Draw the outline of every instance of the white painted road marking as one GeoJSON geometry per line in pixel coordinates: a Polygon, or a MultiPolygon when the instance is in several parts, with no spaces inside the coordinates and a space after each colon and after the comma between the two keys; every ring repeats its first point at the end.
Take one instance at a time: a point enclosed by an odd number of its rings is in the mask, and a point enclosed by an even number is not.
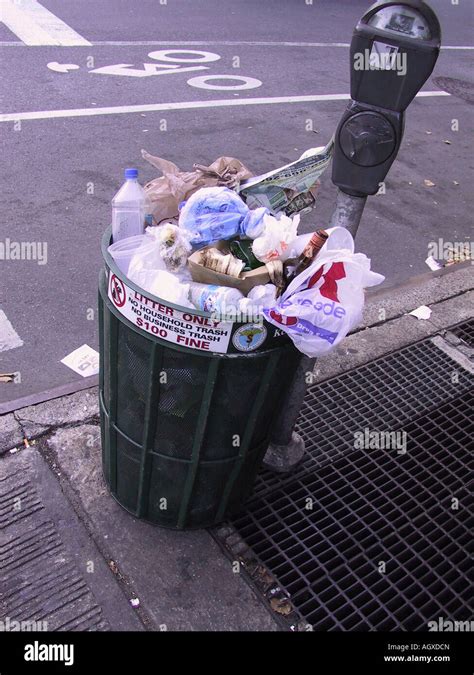
{"type": "MultiPolygon", "coordinates": [[[[350,43],[332,43],[316,42],[312,43],[257,41],[96,41],[91,43],[92,46],[159,46],[266,46],[289,47],[334,48],[350,48],[350,43]]],[[[440,50],[474,50],[474,46],[456,45],[442,46],[440,50]]],[[[24,47],[25,43],[16,41],[8,41],[4,42],[0,42],[0,47],[24,47]]]]}
{"type": "MultiPolygon", "coordinates": [[[[236,99],[225,99],[205,101],[173,102],[169,103],[90,108],[56,110],[0,114],[0,122],[14,122],[24,120],[82,117],[147,112],[197,109],[257,105],[315,102],[328,101],[350,100],[350,94],[333,94],[329,95],[319,95],[276,97],[236,99]]],[[[446,91],[424,91],[417,94],[418,98],[451,96],[446,91]]]]}
{"type": "Polygon", "coordinates": [[[148,54],[149,58],[167,62],[190,63],[188,62],[205,63],[214,62],[221,59],[220,55],[211,52],[203,51],[179,49],[181,50],[163,50],[153,51],[148,54]],[[176,54],[186,54],[188,57],[181,58],[177,58],[176,54]],[[190,53],[194,55],[193,57],[189,58],[190,53]],[[197,54],[198,58],[195,58],[197,54]]]}
{"type": "Polygon", "coordinates": [[[72,70],[76,70],[79,69],[79,65],[73,64],[67,63],[69,64],[63,64],[56,62],[50,62],[47,64],[47,68],[55,72],[62,73],[67,73],[72,70]]]}
{"type": "Polygon", "coordinates": [[[24,0],[20,2],[13,0],[0,0],[0,22],[4,23],[26,46],[34,46],[52,45],[59,46],[91,46],[91,43],[80,35],[69,26],[35,0],[24,0]]]}
{"type": "Polygon", "coordinates": [[[24,343],[18,335],[10,322],[4,312],[0,309],[0,352],[7,351],[22,346],[24,343]]]}
{"type": "Polygon", "coordinates": [[[202,76],[190,78],[187,82],[188,85],[207,90],[214,90],[235,91],[246,90],[260,87],[263,83],[258,79],[244,76],[228,75],[205,75],[207,76],[202,76]],[[239,84],[230,84],[226,85],[218,84],[209,84],[208,80],[224,80],[239,81],[239,84]]]}
{"type": "Polygon", "coordinates": [[[89,70],[90,73],[106,75],[137,77],[145,77],[159,75],[173,74],[208,69],[206,66],[197,66],[183,67],[178,65],[146,63],[143,64],[144,69],[139,69],[133,68],[133,64],[128,64],[115,64],[98,68],[93,70],[89,70]]]}

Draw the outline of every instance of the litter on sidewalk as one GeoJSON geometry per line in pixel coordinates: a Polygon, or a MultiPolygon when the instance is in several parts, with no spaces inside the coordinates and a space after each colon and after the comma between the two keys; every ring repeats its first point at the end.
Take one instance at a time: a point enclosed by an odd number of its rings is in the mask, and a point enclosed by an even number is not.
{"type": "Polygon", "coordinates": [[[99,374],[99,353],[88,345],[86,343],[72,352],[61,360],[62,363],[83,377],[86,377],[99,374]]]}
{"type": "Polygon", "coordinates": [[[430,318],[432,311],[428,306],[422,305],[410,312],[408,313],[411,315],[416,317],[417,319],[422,320],[427,320],[430,318]]]}

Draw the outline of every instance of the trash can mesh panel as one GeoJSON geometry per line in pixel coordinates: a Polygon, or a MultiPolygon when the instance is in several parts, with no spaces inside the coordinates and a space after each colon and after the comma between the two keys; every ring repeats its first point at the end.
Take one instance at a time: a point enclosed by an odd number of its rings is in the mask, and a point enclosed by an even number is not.
{"type": "MultiPolygon", "coordinates": [[[[142,443],[143,433],[143,422],[148,392],[148,386],[150,375],[150,367],[151,341],[131,330],[124,323],[119,323],[116,367],[117,371],[117,426],[124,433],[138,443],[142,443]]],[[[116,366],[112,362],[111,367],[116,366]]]]}
{"type": "Polygon", "coordinates": [[[262,408],[260,412],[259,423],[255,428],[251,443],[252,447],[259,445],[269,439],[270,429],[275,417],[275,411],[279,409],[281,399],[286,390],[286,386],[282,387],[282,383],[286,384],[291,382],[302,356],[296,349],[291,347],[281,352],[280,358],[270,383],[262,408]]]}
{"type": "Polygon", "coordinates": [[[190,459],[192,451],[194,437],[210,360],[185,352],[164,349],[161,370],[152,375],[159,381],[159,388],[158,409],[154,411],[156,418],[156,430],[153,447],[156,452],[166,456],[190,459]]]}
{"type": "Polygon", "coordinates": [[[296,478],[267,495],[252,501],[248,509],[232,519],[233,525],[290,596],[297,612],[318,630],[428,630],[428,622],[443,617],[455,621],[472,619],[469,551],[472,527],[472,501],[468,485],[472,464],[470,449],[474,432],[472,391],[467,393],[404,425],[407,444],[405,453],[399,454],[396,449],[355,449],[318,468],[316,472],[296,478]]]}
{"type": "MultiPolygon", "coordinates": [[[[229,462],[210,464],[201,464],[198,468],[194,488],[194,498],[187,522],[190,527],[197,527],[202,521],[211,522],[216,518],[219,505],[224,498],[229,478],[236,460],[232,458],[229,462]]],[[[241,508],[242,502],[252,489],[252,483],[249,479],[249,468],[252,468],[253,457],[261,457],[262,453],[254,450],[246,456],[240,475],[246,476],[247,481],[234,484],[229,500],[228,508],[232,510],[232,505],[236,504],[241,508]]]]}
{"type": "Polygon", "coordinates": [[[147,518],[151,520],[156,521],[165,526],[176,527],[177,515],[180,510],[181,503],[185,488],[188,466],[184,469],[181,463],[171,458],[159,457],[152,455],[152,464],[150,482],[150,488],[148,494],[148,507],[147,518]]]}
{"type": "MultiPolygon", "coordinates": [[[[268,364],[268,355],[256,358],[242,359],[226,359],[221,362],[212,400],[212,413],[209,417],[206,430],[204,455],[205,459],[214,459],[223,456],[223,448],[227,448],[225,455],[238,454],[240,446],[244,438],[245,430],[266,368],[268,364]]],[[[269,430],[262,430],[266,435],[269,430]]]]}
{"type": "Polygon", "coordinates": [[[140,466],[139,459],[133,457],[133,451],[130,443],[117,434],[117,469],[116,467],[117,483],[116,496],[121,504],[131,511],[135,512],[137,507],[140,466]]]}
{"type": "Polygon", "coordinates": [[[110,334],[110,321],[116,319],[106,309],[99,293],[99,302],[101,306],[102,312],[103,329],[101,331],[101,337],[103,350],[103,354],[101,359],[101,363],[103,370],[104,401],[108,409],[110,398],[110,389],[109,385],[110,379],[110,359],[109,342],[107,338],[110,334]]]}

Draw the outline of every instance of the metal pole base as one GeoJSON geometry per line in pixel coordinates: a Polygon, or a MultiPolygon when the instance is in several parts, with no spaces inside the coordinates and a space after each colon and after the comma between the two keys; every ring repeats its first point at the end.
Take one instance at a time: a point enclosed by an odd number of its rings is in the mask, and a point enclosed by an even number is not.
{"type": "Polygon", "coordinates": [[[289,443],[285,445],[278,445],[271,443],[268,448],[263,460],[263,468],[280,473],[286,473],[290,472],[300,464],[305,454],[305,444],[303,438],[295,432],[293,432],[289,443]]]}

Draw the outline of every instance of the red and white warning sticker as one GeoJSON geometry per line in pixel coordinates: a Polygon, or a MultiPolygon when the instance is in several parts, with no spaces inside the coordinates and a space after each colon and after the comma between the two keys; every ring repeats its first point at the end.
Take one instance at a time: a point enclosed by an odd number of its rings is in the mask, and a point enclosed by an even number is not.
{"type": "Polygon", "coordinates": [[[145,293],[133,290],[114,274],[109,272],[108,297],[119,313],[140,329],[161,339],[187,348],[209,352],[226,353],[228,349],[233,323],[215,320],[211,318],[180,311],[168,305],[162,300],[158,301],[154,300],[145,293]]]}

